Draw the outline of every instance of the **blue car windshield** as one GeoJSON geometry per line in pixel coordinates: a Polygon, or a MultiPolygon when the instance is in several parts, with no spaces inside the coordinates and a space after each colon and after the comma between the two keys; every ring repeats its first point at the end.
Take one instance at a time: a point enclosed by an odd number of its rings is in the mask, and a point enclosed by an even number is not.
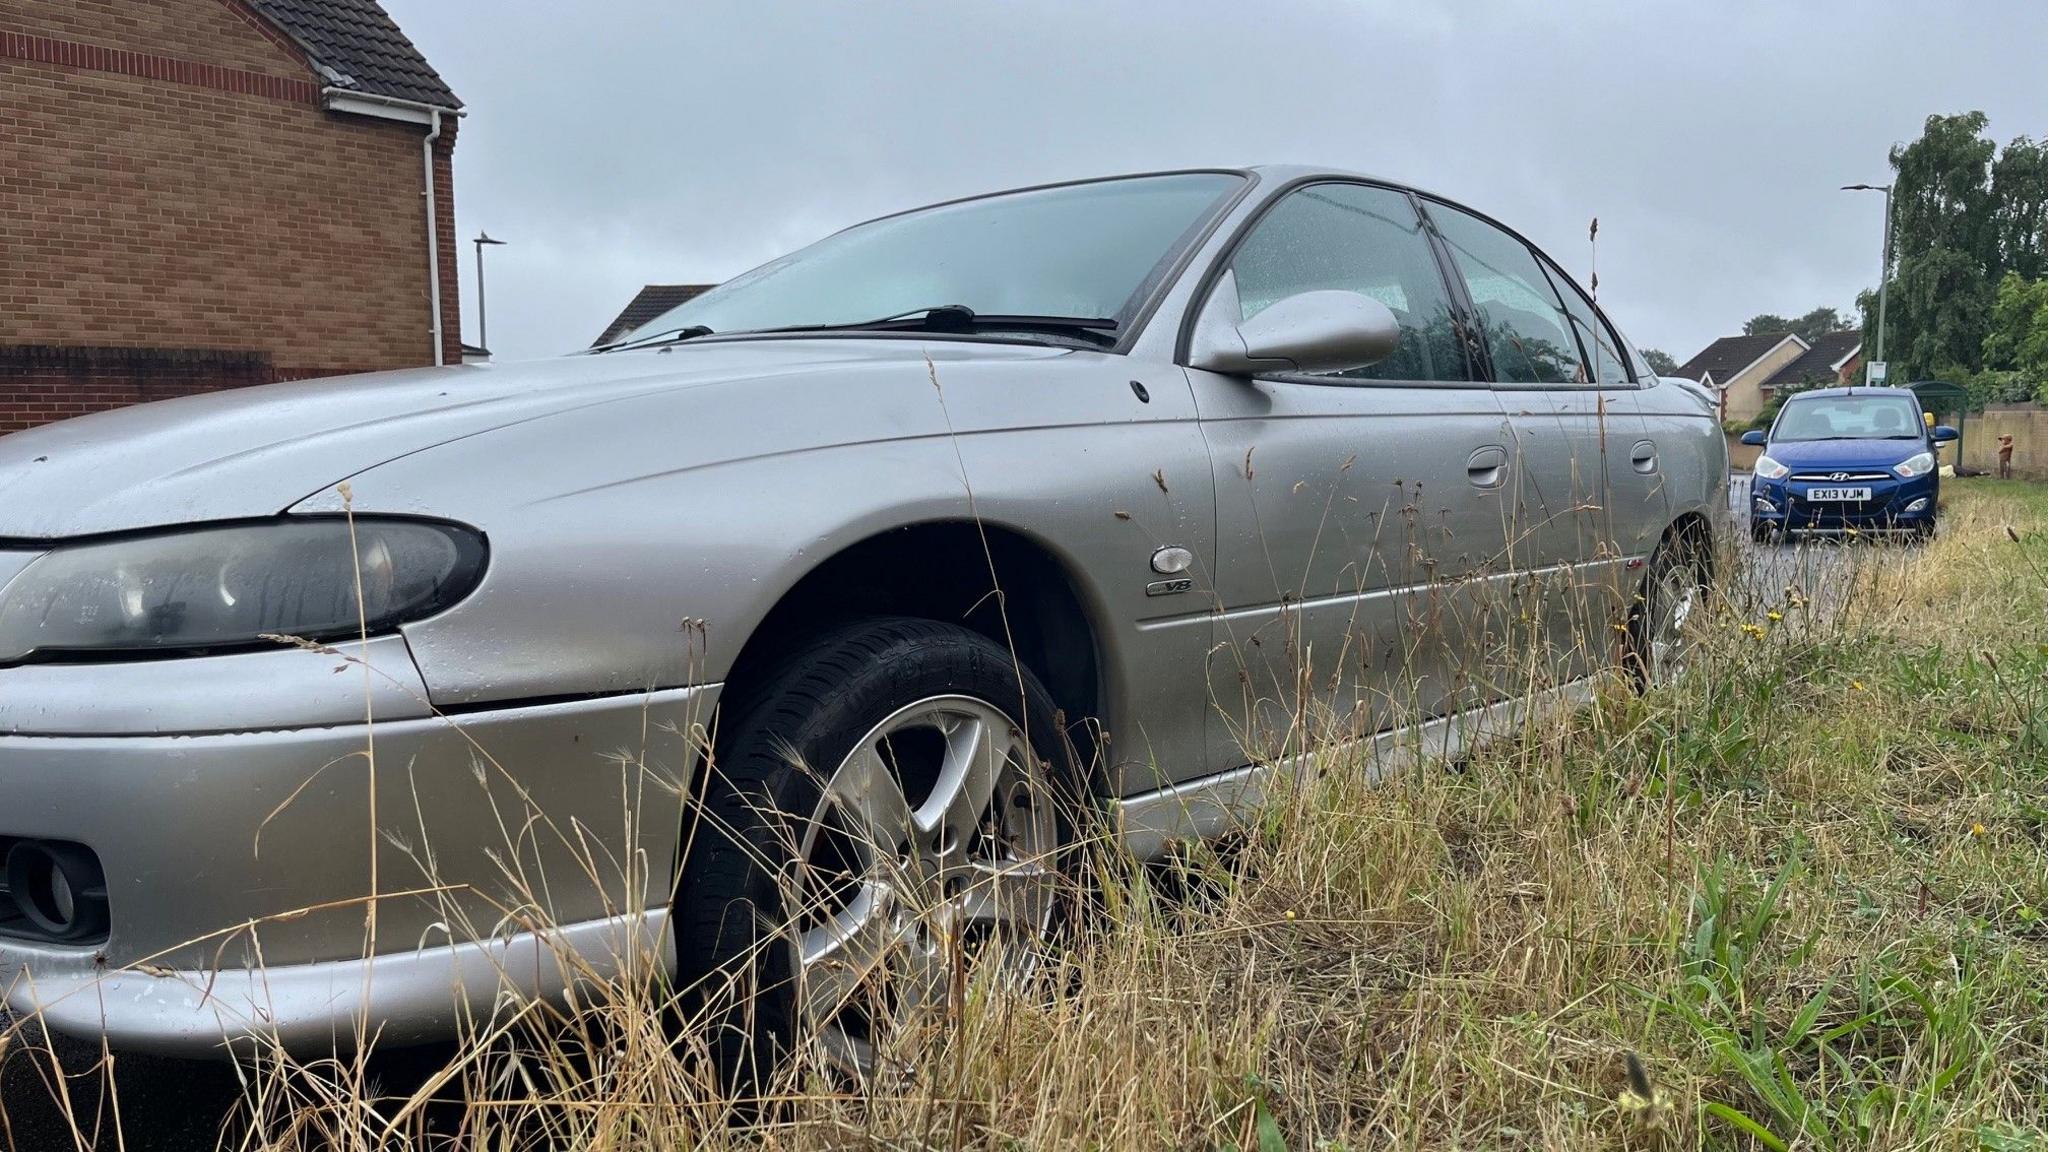
{"type": "Polygon", "coordinates": [[[1924,439],[1923,418],[1917,401],[1901,395],[1849,395],[1792,397],[1785,404],[1770,435],[1771,442],[1796,442],[1853,439],[1884,439],[1917,440],[1924,439]]]}
{"type": "Polygon", "coordinates": [[[853,325],[955,305],[981,316],[1092,318],[1125,328],[1192,236],[1244,178],[1226,173],[1181,173],[1084,183],[1002,194],[892,216],[852,227],[730,280],[638,328],[628,339],[643,339],[699,327],[718,334],[853,325]]]}

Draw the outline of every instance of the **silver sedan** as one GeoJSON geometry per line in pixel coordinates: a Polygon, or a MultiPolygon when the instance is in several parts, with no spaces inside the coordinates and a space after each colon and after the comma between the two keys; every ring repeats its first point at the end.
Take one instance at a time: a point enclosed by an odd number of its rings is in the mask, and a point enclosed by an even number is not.
{"type": "Polygon", "coordinates": [[[1041,187],[943,204],[853,226],[698,297],[609,347],[549,361],[399,372],[231,391],[111,412],[0,439],[0,983],[8,1008],[119,1046],[203,1053],[243,1039],[327,1051],[368,1025],[387,1042],[449,1035],[508,984],[540,996],[650,957],[687,982],[738,975],[757,995],[726,1056],[815,1039],[854,1063],[869,1057],[890,1012],[932,993],[961,944],[1023,964],[1051,926],[1069,847],[1102,818],[1139,855],[1231,827],[1324,740],[1356,741],[1376,766],[1424,732],[1443,750],[1618,663],[1640,677],[1665,671],[1710,566],[1727,456],[1708,403],[1658,378],[1562,267],[1493,219],[1397,184],[1314,168],[1173,172],[1041,187]]]}

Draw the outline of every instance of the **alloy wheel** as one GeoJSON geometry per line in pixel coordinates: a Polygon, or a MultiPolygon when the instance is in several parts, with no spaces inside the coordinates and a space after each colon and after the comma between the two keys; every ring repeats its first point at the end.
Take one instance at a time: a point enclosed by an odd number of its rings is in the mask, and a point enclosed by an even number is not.
{"type": "Polygon", "coordinates": [[[804,1025],[831,1063],[857,1076],[870,1073],[883,1039],[929,1005],[944,1004],[960,974],[980,960],[997,963],[1005,977],[1029,976],[1050,926],[1056,901],[1059,819],[1044,768],[1015,723],[997,707],[968,696],[938,696],[917,701],[892,713],[861,738],[828,779],[799,844],[792,907],[797,910],[798,1009],[804,1025]]]}
{"type": "Polygon", "coordinates": [[[1698,574],[1690,563],[1676,563],[1668,566],[1661,575],[1655,590],[1647,638],[1649,651],[1649,678],[1652,683],[1663,684],[1677,679],[1684,671],[1689,641],[1686,631],[1690,619],[1699,603],[1702,591],[1698,574]]]}

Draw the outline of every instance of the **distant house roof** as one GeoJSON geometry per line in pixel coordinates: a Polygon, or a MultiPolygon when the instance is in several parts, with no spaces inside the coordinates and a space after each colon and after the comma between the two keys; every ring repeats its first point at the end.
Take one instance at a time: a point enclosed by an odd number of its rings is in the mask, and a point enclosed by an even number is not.
{"type": "Polygon", "coordinates": [[[682,285],[647,285],[593,342],[592,347],[610,343],[659,316],[663,313],[688,301],[716,286],[711,284],[686,284],[682,285]]]}
{"type": "Polygon", "coordinates": [[[1817,382],[1835,383],[1840,367],[1858,352],[1861,346],[1861,332],[1853,330],[1826,334],[1816,338],[1805,353],[1776,372],[1763,386],[1769,388],[1817,382]]]}
{"type": "Polygon", "coordinates": [[[1788,338],[1797,339],[1788,333],[1767,333],[1763,334],[1722,337],[1716,340],[1677,369],[1672,375],[1698,381],[1710,375],[1718,384],[1723,384],[1762,358],[1788,338]]]}
{"type": "Polygon", "coordinates": [[[376,0],[248,0],[250,5],[302,47],[332,86],[352,91],[454,109],[462,104],[376,0]]]}

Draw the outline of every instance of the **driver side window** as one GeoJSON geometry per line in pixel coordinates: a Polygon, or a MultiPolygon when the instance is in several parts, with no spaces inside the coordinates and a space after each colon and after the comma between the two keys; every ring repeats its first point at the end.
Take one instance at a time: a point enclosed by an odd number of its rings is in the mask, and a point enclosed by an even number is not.
{"type": "Polygon", "coordinates": [[[1377,364],[1332,375],[1343,379],[1453,381],[1471,379],[1439,267],[1408,195],[1394,190],[1347,183],[1314,184],[1291,193],[1267,213],[1238,248],[1232,261],[1242,310],[1241,319],[1249,319],[1281,299],[1301,292],[1330,289],[1358,292],[1386,304],[1400,324],[1401,339],[1392,355],[1377,364]]]}

